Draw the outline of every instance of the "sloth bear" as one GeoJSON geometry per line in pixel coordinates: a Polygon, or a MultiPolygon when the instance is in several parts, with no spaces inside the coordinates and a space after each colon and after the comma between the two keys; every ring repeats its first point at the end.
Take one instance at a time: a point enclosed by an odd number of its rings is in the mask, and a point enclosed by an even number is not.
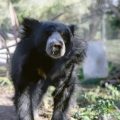
{"type": "Polygon", "coordinates": [[[54,86],[55,87],[55,91],[53,93],[54,103],[53,114],[51,119],[54,120],[66,120],[68,119],[66,114],[69,106],[71,96],[72,96],[75,86],[75,82],[77,78],[74,71],[78,65],[83,59],[85,55],[86,42],[82,41],[84,40],[79,40],[79,38],[75,37],[75,26],[73,25],[66,25],[62,23],[50,21],[40,22],[34,19],[26,18],[25,18],[22,23],[23,27],[22,35],[21,36],[21,40],[17,45],[16,49],[13,55],[11,63],[11,76],[15,91],[14,103],[15,105],[18,117],[18,120],[35,120],[35,113],[38,108],[43,96],[46,92],[48,87],[50,86],[54,86]]]}

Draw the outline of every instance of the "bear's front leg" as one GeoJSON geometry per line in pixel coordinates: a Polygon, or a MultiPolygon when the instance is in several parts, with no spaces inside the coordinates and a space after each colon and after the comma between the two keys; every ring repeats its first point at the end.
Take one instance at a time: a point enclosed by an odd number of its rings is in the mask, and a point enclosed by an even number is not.
{"type": "Polygon", "coordinates": [[[67,84],[65,84],[62,89],[62,90],[56,88],[54,95],[54,109],[53,113],[52,120],[68,120],[67,116],[68,106],[69,108],[70,99],[73,93],[75,86],[74,88],[74,84],[65,85],[67,84]]]}
{"type": "Polygon", "coordinates": [[[29,88],[25,88],[22,92],[19,90],[16,91],[15,98],[15,103],[17,114],[18,120],[34,120],[33,114],[32,110],[31,97],[30,93],[29,88]]]}

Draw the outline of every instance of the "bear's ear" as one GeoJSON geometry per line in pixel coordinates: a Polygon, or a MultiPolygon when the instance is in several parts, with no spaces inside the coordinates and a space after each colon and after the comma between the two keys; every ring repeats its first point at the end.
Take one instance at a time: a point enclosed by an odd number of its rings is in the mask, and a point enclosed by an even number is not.
{"type": "Polygon", "coordinates": [[[34,19],[28,18],[24,18],[22,24],[22,34],[26,36],[31,34],[34,30],[35,27],[39,24],[40,24],[40,22],[34,19]]]}
{"type": "Polygon", "coordinates": [[[75,31],[77,28],[77,26],[72,24],[73,25],[69,25],[70,30],[73,36],[74,36],[75,31]]]}

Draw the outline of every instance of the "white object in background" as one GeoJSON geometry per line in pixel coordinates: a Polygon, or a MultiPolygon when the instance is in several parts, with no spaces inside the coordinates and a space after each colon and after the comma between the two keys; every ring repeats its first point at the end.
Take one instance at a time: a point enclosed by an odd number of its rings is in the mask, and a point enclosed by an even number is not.
{"type": "Polygon", "coordinates": [[[83,71],[85,79],[98,78],[104,78],[108,76],[108,64],[106,54],[104,43],[101,41],[90,41],[89,43],[88,41],[88,45],[87,54],[85,60],[83,64],[83,71]]]}

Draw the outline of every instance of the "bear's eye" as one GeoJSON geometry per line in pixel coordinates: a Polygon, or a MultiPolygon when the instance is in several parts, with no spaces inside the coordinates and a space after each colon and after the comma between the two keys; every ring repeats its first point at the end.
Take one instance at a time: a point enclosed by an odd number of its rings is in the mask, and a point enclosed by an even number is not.
{"type": "Polygon", "coordinates": [[[60,32],[61,35],[64,40],[64,41],[66,44],[68,40],[67,39],[67,32],[60,32]]]}
{"type": "Polygon", "coordinates": [[[61,34],[60,32],[61,36],[65,36],[65,32],[61,32],[61,34]]]}

